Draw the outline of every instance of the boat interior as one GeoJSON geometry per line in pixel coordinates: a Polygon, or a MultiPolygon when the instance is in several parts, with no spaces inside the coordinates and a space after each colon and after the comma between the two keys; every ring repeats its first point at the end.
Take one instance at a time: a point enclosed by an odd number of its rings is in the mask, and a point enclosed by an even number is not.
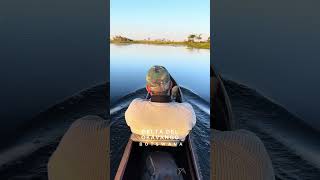
{"type": "MultiPolygon", "coordinates": [[[[153,146],[141,147],[138,142],[132,142],[131,151],[127,162],[126,167],[118,167],[124,169],[117,169],[123,172],[122,179],[141,179],[145,172],[146,156],[151,153],[156,151],[167,152],[172,155],[177,166],[181,170],[181,174],[184,180],[189,180],[198,179],[197,173],[195,167],[194,156],[190,150],[190,140],[183,142],[183,146],[179,146],[174,148],[170,147],[160,146],[153,146]]],[[[144,146],[146,145],[141,145],[144,146]]]]}

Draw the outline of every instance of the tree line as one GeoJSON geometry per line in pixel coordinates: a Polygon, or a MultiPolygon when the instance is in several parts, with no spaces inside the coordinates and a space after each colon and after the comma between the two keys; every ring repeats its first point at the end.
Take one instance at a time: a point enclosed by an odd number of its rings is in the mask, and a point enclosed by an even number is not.
{"type": "MultiPolygon", "coordinates": [[[[200,40],[204,41],[202,37],[201,38],[202,34],[197,34],[199,35],[195,34],[190,34],[188,37],[188,41],[191,42],[195,42],[197,40],[198,41],[202,41],[200,40]]],[[[210,42],[210,36],[209,36],[206,41],[209,42],[210,42]]]]}

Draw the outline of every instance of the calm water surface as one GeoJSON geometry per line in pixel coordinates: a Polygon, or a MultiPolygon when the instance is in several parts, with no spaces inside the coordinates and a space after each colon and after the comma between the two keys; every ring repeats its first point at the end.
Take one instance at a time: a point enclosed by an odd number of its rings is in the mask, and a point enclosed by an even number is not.
{"type": "Polygon", "coordinates": [[[18,0],[1,0],[0,5],[0,81],[1,85],[0,90],[0,113],[1,117],[0,124],[0,137],[1,147],[11,136],[18,136],[16,132],[22,125],[29,124],[31,119],[41,112],[71,96],[78,92],[104,82],[108,79],[107,66],[107,48],[105,40],[106,28],[106,17],[104,14],[106,7],[103,1],[97,1],[93,3],[90,1],[67,1],[59,0],[55,1],[39,0],[24,1],[18,0]]]}
{"type": "Polygon", "coordinates": [[[205,49],[188,49],[185,47],[165,46],[145,45],[135,44],[133,45],[110,45],[110,68],[111,70],[110,75],[111,89],[111,102],[113,103],[118,99],[131,92],[145,86],[145,77],[149,68],[154,65],[161,65],[166,67],[170,73],[180,85],[194,92],[209,102],[210,92],[209,72],[210,58],[210,51],[205,49]]]}
{"type": "Polygon", "coordinates": [[[319,59],[320,55],[320,12],[319,10],[320,2],[312,0],[298,1],[282,0],[284,1],[258,1],[254,0],[230,2],[230,0],[216,2],[215,7],[219,11],[214,18],[215,48],[213,62],[224,76],[237,82],[245,84],[277,102],[312,126],[320,131],[320,115],[319,111],[320,89],[320,63],[319,59]]]}

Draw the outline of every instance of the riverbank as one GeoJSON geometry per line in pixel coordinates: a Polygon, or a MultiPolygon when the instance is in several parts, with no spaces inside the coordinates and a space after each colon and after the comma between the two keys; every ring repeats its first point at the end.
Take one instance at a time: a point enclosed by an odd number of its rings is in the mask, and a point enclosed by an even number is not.
{"type": "Polygon", "coordinates": [[[188,48],[205,49],[210,49],[210,42],[201,42],[183,41],[168,41],[150,40],[130,40],[126,41],[114,40],[109,41],[114,44],[145,44],[160,45],[183,46],[187,46],[188,48]]]}

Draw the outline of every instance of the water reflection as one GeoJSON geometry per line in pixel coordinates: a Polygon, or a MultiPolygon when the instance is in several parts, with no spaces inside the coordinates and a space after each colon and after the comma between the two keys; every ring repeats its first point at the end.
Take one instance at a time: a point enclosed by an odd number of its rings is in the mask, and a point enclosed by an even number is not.
{"type": "Polygon", "coordinates": [[[131,92],[144,86],[145,84],[145,75],[149,68],[154,65],[162,65],[166,67],[171,74],[177,81],[181,85],[193,91],[209,102],[209,79],[210,51],[205,49],[189,49],[183,46],[166,46],[154,45],[132,44],[124,44],[118,45],[112,44],[110,47],[110,63],[111,101],[113,103],[121,97],[131,92]]]}

